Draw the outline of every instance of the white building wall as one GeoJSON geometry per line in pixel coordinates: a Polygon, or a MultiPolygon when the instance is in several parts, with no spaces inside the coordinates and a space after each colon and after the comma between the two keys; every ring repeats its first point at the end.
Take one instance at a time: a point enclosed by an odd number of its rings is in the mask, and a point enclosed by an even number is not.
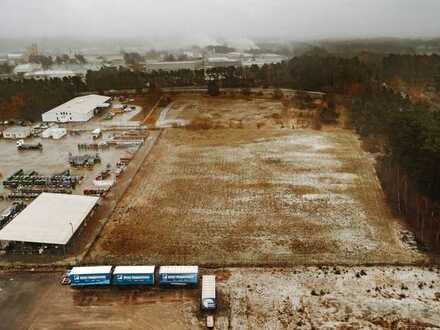
{"type": "Polygon", "coordinates": [[[93,111],[90,111],[86,113],[80,113],[70,112],[59,111],[55,112],[48,112],[43,114],[42,117],[43,122],[61,122],[59,123],[68,122],[82,122],[90,120],[93,116],[93,111]]]}
{"type": "Polygon", "coordinates": [[[3,137],[9,139],[23,139],[29,137],[31,134],[31,128],[29,127],[21,127],[19,128],[15,128],[7,129],[3,131],[3,137]]]}
{"type": "Polygon", "coordinates": [[[85,122],[91,119],[94,115],[95,109],[103,107],[103,104],[105,104],[111,100],[111,98],[107,96],[93,95],[87,95],[74,98],[67,102],[66,102],[51,110],[42,114],[42,120],[45,122],[56,122],[60,123],[73,122],[85,122]]]}

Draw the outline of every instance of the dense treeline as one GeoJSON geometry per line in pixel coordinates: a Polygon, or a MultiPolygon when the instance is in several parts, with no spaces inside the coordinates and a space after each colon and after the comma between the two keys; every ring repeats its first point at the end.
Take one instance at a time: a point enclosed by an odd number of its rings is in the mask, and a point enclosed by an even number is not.
{"type": "Polygon", "coordinates": [[[87,90],[92,91],[102,91],[116,89],[141,89],[145,87],[147,82],[146,78],[142,72],[137,71],[133,71],[126,68],[103,68],[98,71],[88,71],[86,75],[86,84],[87,90]]]}
{"type": "Polygon", "coordinates": [[[143,88],[147,82],[163,87],[201,86],[207,84],[206,80],[217,80],[222,87],[227,88],[250,87],[276,87],[342,91],[351,87],[356,84],[368,81],[369,75],[369,69],[357,59],[343,59],[332,57],[320,57],[304,56],[299,58],[295,58],[288,62],[259,66],[255,65],[248,67],[223,67],[194,71],[184,69],[170,72],[164,71],[143,72],[130,70],[122,68],[104,68],[99,71],[87,72],[87,85],[90,90],[101,90],[127,88],[143,88]]]}
{"type": "Polygon", "coordinates": [[[43,80],[32,80],[34,79],[16,81],[12,80],[0,80],[0,118],[3,120],[14,118],[19,118],[29,120],[41,120],[41,113],[42,113],[76,96],[77,94],[86,90],[86,86],[79,77],[72,78],[43,80]]]}
{"type": "Polygon", "coordinates": [[[398,78],[409,83],[418,83],[433,82],[438,74],[440,67],[440,55],[433,55],[429,56],[423,55],[416,56],[412,55],[389,55],[383,59],[381,69],[382,76],[383,80],[390,80],[394,78],[398,78]]]}
{"type": "MultiPolygon", "coordinates": [[[[146,72],[124,68],[104,68],[98,71],[88,71],[84,84],[76,78],[59,80],[55,79],[48,81],[20,81],[0,80],[0,96],[1,114],[3,118],[10,114],[7,104],[12,104],[13,109],[20,108],[20,112],[12,111],[17,116],[24,114],[24,118],[38,118],[40,113],[47,110],[54,104],[59,103],[79,92],[88,91],[96,91],[100,92],[113,89],[144,89],[150,85],[163,87],[188,86],[198,86],[207,85],[207,81],[216,80],[219,87],[276,87],[324,91],[350,95],[356,95],[372,84],[399,79],[408,83],[422,83],[440,88],[440,56],[385,55],[369,54],[364,54],[360,57],[350,58],[335,57],[327,53],[314,50],[314,51],[282,63],[261,66],[216,68],[206,70],[181,70],[170,72],[162,71],[146,72]]],[[[126,57],[134,57],[128,53],[126,57]]],[[[79,57],[74,60],[83,61],[79,57]]],[[[59,58],[63,61],[68,59],[59,58]]]]}
{"type": "Polygon", "coordinates": [[[350,113],[353,124],[362,137],[376,137],[376,141],[381,141],[384,145],[385,158],[403,170],[416,184],[419,190],[434,200],[440,200],[440,112],[431,110],[426,104],[412,104],[408,99],[403,97],[389,88],[382,87],[377,89],[369,88],[354,99],[350,113]]]}

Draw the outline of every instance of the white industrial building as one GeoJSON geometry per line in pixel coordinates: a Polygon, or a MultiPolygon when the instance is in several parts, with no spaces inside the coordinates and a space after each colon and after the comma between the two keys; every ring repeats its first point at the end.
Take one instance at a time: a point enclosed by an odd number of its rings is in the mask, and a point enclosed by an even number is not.
{"type": "Polygon", "coordinates": [[[24,74],[24,78],[29,79],[34,79],[38,80],[56,78],[60,78],[58,79],[73,77],[79,75],[74,72],[70,70],[37,70],[39,71],[28,72],[24,74]]]}
{"type": "Polygon", "coordinates": [[[67,135],[67,129],[65,128],[53,127],[49,127],[41,133],[41,137],[43,138],[47,138],[60,139],[65,136],[67,135]]]}
{"type": "Polygon", "coordinates": [[[150,72],[153,71],[157,71],[161,70],[166,71],[175,71],[184,69],[189,70],[199,70],[204,68],[204,65],[203,60],[197,60],[193,61],[175,61],[153,62],[147,62],[146,65],[146,71],[150,72]]]}
{"type": "Polygon", "coordinates": [[[42,66],[41,64],[33,63],[29,63],[25,64],[21,64],[16,66],[13,71],[15,75],[22,75],[26,74],[39,70],[41,70],[42,66]]]}
{"type": "Polygon", "coordinates": [[[207,68],[222,67],[232,67],[230,66],[236,67],[240,67],[242,63],[240,59],[231,59],[227,57],[210,57],[207,59],[206,66],[207,68]]]}
{"type": "Polygon", "coordinates": [[[43,122],[60,122],[64,123],[69,122],[85,122],[91,119],[99,109],[106,108],[110,106],[111,98],[107,96],[93,95],[89,95],[85,96],[77,97],[43,114],[42,117],[43,122]]]}
{"type": "Polygon", "coordinates": [[[12,127],[5,129],[2,133],[4,138],[9,139],[24,139],[30,136],[32,131],[32,127],[14,126],[16,127],[12,127]]]}
{"type": "Polygon", "coordinates": [[[15,253],[42,253],[48,249],[54,250],[60,253],[64,253],[68,244],[83,224],[93,211],[99,199],[98,197],[64,194],[42,193],[16,217],[0,231],[0,241],[7,243],[7,251],[15,253]]]}

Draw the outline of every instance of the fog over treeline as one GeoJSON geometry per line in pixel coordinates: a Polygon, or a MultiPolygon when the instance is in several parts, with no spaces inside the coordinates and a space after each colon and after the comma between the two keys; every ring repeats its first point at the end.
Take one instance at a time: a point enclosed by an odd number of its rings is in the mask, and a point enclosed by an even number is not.
{"type": "Polygon", "coordinates": [[[98,0],[88,1],[66,0],[1,0],[0,5],[0,38],[42,38],[69,37],[83,40],[101,38],[141,38],[157,42],[165,40],[182,43],[211,44],[221,39],[248,40],[277,38],[302,41],[311,39],[336,38],[395,37],[426,38],[440,36],[440,21],[437,16],[440,11],[440,1],[436,0],[279,0],[272,1],[262,0],[187,0],[183,1],[165,0],[158,1],[118,0],[98,0]]]}

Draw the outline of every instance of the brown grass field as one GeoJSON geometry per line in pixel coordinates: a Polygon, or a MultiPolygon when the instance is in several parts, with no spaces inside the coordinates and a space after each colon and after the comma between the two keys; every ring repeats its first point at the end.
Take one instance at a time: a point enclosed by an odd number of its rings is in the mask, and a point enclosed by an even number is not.
{"type": "Polygon", "coordinates": [[[405,247],[399,240],[399,222],[392,215],[386,204],[370,157],[361,150],[359,139],[350,131],[339,129],[319,131],[308,129],[288,129],[273,122],[273,115],[285,117],[294,110],[284,108],[281,102],[214,99],[207,102],[205,97],[190,96],[176,99],[167,118],[185,119],[188,123],[202,112],[212,117],[216,114],[216,122],[227,122],[240,116],[245,128],[192,129],[186,128],[167,128],[111,217],[89,255],[89,262],[116,261],[164,264],[190,263],[215,266],[246,265],[367,264],[402,263],[417,260],[420,256],[405,247]],[[260,129],[247,125],[262,110],[269,119],[267,124],[260,129]],[[231,114],[231,109],[239,109],[238,115],[231,114]]]}

